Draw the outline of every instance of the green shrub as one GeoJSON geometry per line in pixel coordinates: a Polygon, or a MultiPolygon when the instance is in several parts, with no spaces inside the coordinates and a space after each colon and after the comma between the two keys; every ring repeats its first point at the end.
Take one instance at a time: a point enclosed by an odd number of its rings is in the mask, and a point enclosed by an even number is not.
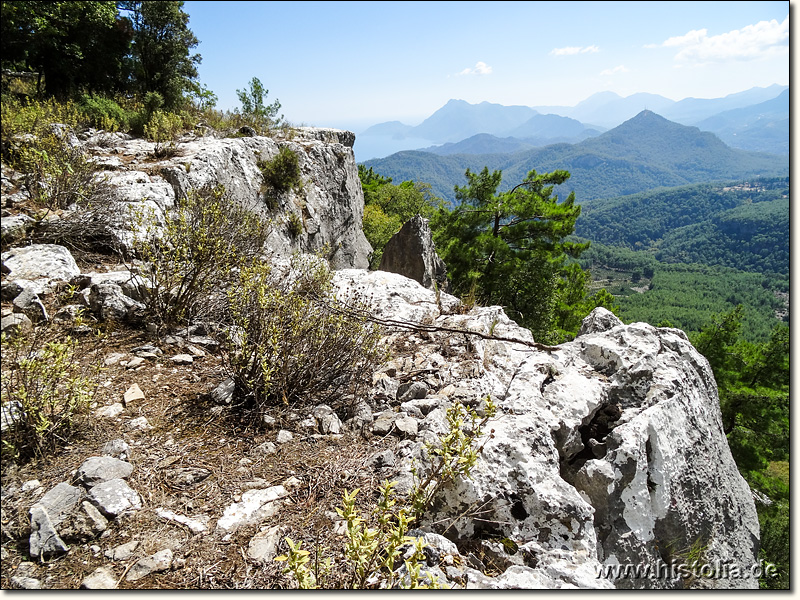
{"type": "Polygon", "coordinates": [[[28,134],[37,136],[44,130],[48,129],[51,124],[58,123],[74,129],[79,123],[79,113],[73,102],[59,102],[53,99],[42,101],[32,100],[20,101],[12,97],[3,96],[0,106],[0,126],[2,127],[3,155],[3,160],[10,160],[6,152],[12,152],[15,146],[14,138],[28,134]]]}
{"type": "Polygon", "coordinates": [[[477,447],[475,442],[483,436],[486,423],[496,414],[496,406],[489,395],[484,400],[483,416],[478,415],[475,409],[469,408],[458,402],[453,403],[448,409],[446,415],[449,431],[434,444],[426,443],[425,450],[432,464],[427,476],[423,476],[415,466],[412,470],[415,480],[411,495],[411,505],[417,519],[428,509],[438,490],[461,477],[469,478],[470,473],[476,462],[482,447],[477,447]]]}
{"type": "Polygon", "coordinates": [[[285,146],[281,146],[275,156],[268,160],[261,160],[257,163],[263,177],[263,182],[261,193],[267,195],[285,193],[292,189],[298,190],[302,188],[302,182],[298,156],[294,151],[285,146]]]}
{"type": "Polygon", "coordinates": [[[118,131],[127,131],[130,127],[132,116],[129,112],[124,109],[114,100],[110,98],[100,97],[95,97],[84,95],[79,104],[79,109],[83,118],[92,126],[105,131],[115,132],[118,131]]]}
{"type": "Polygon", "coordinates": [[[302,218],[295,213],[289,213],[286,221],[288,233],[292,238],[296,238],[303,233],[303,223],[302,218]]]}
{"type": "Polygon", "coordinates": [[[147,289],[141,290],[150,313],[160,324],[171,326],[213,314],[223,300],[221,291],[231,282],[234,270],[248,266],[261,253],[270,227],[230,199],[222,185],[191,191],[186,198],[180,200],[176,209],[166,214],[164,230],[159,230],[148,215],[138,213],[136,226],[144,229],[144,234],[135,233],[134,249],[145,264],[143,275],[147,289]],[[215,292],[219,292],[219,302],[214,302],[215,292]]]}
{"type": "Polygon", "coordinates": [[[242,269],[238,285],[232,286],[228,296],[234,333],[229,341],[227,368],[236,385],[236,391],[245,409],[254,409],[255,420],[260,420],[262,411],[270,406],[303,403],[341,403],[343,397],[371,381],[372,370],[384,356],[377,327],[364,317],[354,316],[352,310],[368,313],[369,307],[357,298],[338,300],[332,292],[331,273],[326,264],[296,257],[291,262],[288,273],[281,277],[264,264],[242,269]]]}
{"type": "Polygon", "coordinates": [[[422,569],[426,559],[423,539],[407,536],[411,522],[419,519],[430,504],[436,491],[462,477],[469,477],[481,450],[485,424],[496,413],[496,407],[489,396],[484,403],[484,417],[456,402],[447,411],[448,431],[435,442],[424,446],[433,465],[424,482],[415,475],[415,483],[410,496],[399,502],[393,498],[393,488],[397,483],[384,481],[380,489],[379,500],[369,515],[365,515],[354,506],[358,489],[343,494],[342,507],[336,510],[346,523],[346,541],[342,558],[335,566],[330,558],[310,564],[310,551],[302,549],[302,544],[286,538],[288,552],[274,560],[287,563],[283,573],[292,573],[300,589],[331,587],[355,589],[376,588],[439,588],[437,580],[422,569]],[[368,520],[376,526],[368,527],[368,520]],[[331,577],[334,572],[338,578],[331,577]]]}
{"type": "Polygon", "coordinates": [[[68,138],[72,129],[79,125],[79,116],[75,105],[70,102],[61,103],[51,100],[44,102],[33,101],[24,103],[4,99],[2,106],[2,138],[3,160],[16,170],[24,174],[23,184],[31,199],[40,207],[51,210],[62,209],[74,203],[85,202],[96,190],[98,183],[94,177],[96,166],[87,160],[82,150],[71,145],[68,138]]]}
{"type": "Polygon", "coordinates": [[[157,158],[161,158],[175,155],[176,150],[174,142],[183,129],[183,121],[180,115],[156,110],[144,126],[144,134],[150,140],[156,142],[156,146],[154,153],[157,158]]]}
{"type": "Polygon", "coordinates": [[[2,402],[4,421],[12,420],[13,424],[4,423],[2,442],[2,458],[18,461],[42,457],[67,443],[77,428],[81,417],[85,414],[98,386],[96,361],[83,363],[85,347],[69,336],[62,336],[60,331],[40,329],[28,336],[10,337],[2,333],[2,402]]]}
{"type": "Polygon", "coordinates": [[[380,499],[372,511],[371,518],[377,525],[373,528],[365,525],[365,518],[355,505],[358,489],[343,494],[342,507],[335,509],[346,523],[346,539],[343,561],[335,567],[338,581],[329,581],[334,566],[330,557],[322,562],[316,561],[313,568],[309,565],[309,551],[302,549],[302,542],[295,543],[287,537],[288,552],[274,560],[288,563],[283,572],[293,574],[299,589],[313,589],[331,587],[350,589],[366,589],[372,587],[388,588],[401,587],[409,589],[438,588],[437,580],[421,573],[421,567],[425,562],[424,543],[420,538],[406,536],[411,520],[407,506],[396,507],[397,503],[393,496],[393,488],[396,482],[384,481],[380,489],[380,499]],[[402,560],[406,571],[399,578],[396,567],[401,561],[401,551],[409,545],[415,550],[402,560]]]}
{"type": "Polygon", "coordinates": [[[383,210],[380,205],[374,204],[369,204],[364,207],[364,211],[362,223],[362,228],[365,236],[373,249],[373,254],[370,259],[370,269],[376,269],[379,267],[384,248],[393,235],[399,231],[403,223],[399,216],[395,215],[387,215],[383,210]]]}

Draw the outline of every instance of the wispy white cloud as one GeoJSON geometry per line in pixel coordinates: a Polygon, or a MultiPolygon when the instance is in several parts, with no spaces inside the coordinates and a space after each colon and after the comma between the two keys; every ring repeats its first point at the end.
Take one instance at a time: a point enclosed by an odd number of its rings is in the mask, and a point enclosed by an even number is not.
{"type": "Polygon", "coordinates": [[[777,20],[763,21],[739,29],[709,37],[707,29],[693,30],[683,35],[669,38],[660,44],[645,46],[649,48],[657,47],[680,48],[675,57],[676,62],[683,64],[717,62],[740,60],[752,60],[784,54],[789,51],[789,16],[781,24],[777,20]]]}
{"type": "Polygon", "coordinates": [[[572,46],[560,48],[555,48],[549,53],[554,56],[570,56],[589,53],[595,53],[600,51],[599,47],[595,45],[594,45],[584,47],[578,46],[572,46]]]}
{"type": "Polygon", "coordinates": [[[599,74],[602,76],[611,76],[620,73],[624,73],[629,72],[629,69],[623,65],[619,65],[613,68],[604,70],[599,74]]]}
{"type": "Polygon", "coordinates": [[[458,73],[458,75],[490,75],[492,72],[492,67],[479,60],[473,68],[467,68],[458,73]]]}

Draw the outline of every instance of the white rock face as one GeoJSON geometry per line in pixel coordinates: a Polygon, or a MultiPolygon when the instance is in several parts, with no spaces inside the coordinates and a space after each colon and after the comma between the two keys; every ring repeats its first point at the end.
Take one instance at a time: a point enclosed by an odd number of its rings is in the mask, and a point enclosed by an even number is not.
{"type": "MultiPolygon", "coordinates": [[[[581,336],[550,351],[535,350],[530,332],[517,326],[498,307],[476,308],[466,315],[446,314],[416,282],[391,280],[389,275],[340,271],[336,281],[341,290],[355,288],[376,298],[381,318],[422,322],[448,330],[406,335],[417,356],[448,356],[433,378],[439,387],[431,392],[475,402],[489,394],[499,408],[472,476],[440,490],[422,525],[453,539],[509,538],[517,544],[523,565],[484,585],[502,587],[524,586],[594,588],[682,588],[686,579],[654,576],[668,564],[678,564],[694,543],[706,547],[705,559],[749,570],[757,560],[759,528],[753,499],[733,460],[723,431],[716,385],[708,363],[691,345],[682,331],[641,324],[625,325],[600,308],[585,321],[581,336]],[[635,579],[602,575],[601,568],[617,564],[650,568],[654,575],[635,579]],[[520,343],[452,333],[453,329],[481,332],[520,343]]],[[[412,460],[425,467],[419,440],[398,461],[398,491],[409,481],[412,460]]],[[[704,582],[717,588],[757,587],[757,580],[725,578],[704,582]]]]}
{"type": "Polygon", "coordinates": [[[219,139],[208,137],[190,139],[177,143],[177,156],[154,163],[145,161],[153,150],[152,143],[141,140],[118,139],[112,148],[92,146],[95,159],[109,168],[103,175],[110,187],[119,217],[116,229],[122,247],[130,247],[134,236],[125,229],[136,223],[130,211],[139,211],[146,217],[140,227],[135,227],[142,236],[148,224],[162,225],[165,211],[171,208],[194,187],[224,185],[232,200],[262,217],[266,225],[271,222],[268,249],[277,257],[287,257],[298,251],[311,253],[324,252],[334,268],[366,268],[372,250],[361,229],[364,201],[352,147],[355,138],[351,132],[328,129],[298,128],[285,138],[253,137],[219,139]],[[272,159],[284,146],[297,154],[303,184],[302,189],[279,194],[276,208],[268,208],[262,190],[263,178],[258,166],[258,161],[272,159]],[[290,214],[298,217],[304,225],[297,238],[291,235],[286,224],[290,214]],[[130,156],[134,160],[125,167],[102,159],[114,155],[130,156]]]}

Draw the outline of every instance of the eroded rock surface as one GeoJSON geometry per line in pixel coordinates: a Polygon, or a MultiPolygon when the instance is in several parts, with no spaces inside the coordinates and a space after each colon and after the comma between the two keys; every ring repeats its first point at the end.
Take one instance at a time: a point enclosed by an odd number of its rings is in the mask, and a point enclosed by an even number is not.
{"type": "MultiPolygon", "coordinates": [[[[529,332],[517,326],[497,307],[476,308],[465,315],[443,310],[421,286],[391,286],[379,275],[352,272],[352,285],[368,296],[391,298],[391,302],[379,302],[382,319],[425,322],[425,332],[393,334],[407,343],[417,357],[447,356],[436,368],[411,359],[395,360],[389,370],[394,378],[418,369],[431,392],[481,408],[481,399],[489,394],[499,409],[472,477],[440,490],[422,526],[456,541],[510,539],[517,545],[515,572],[505,572],[508,586],[521,577],[553,588],[555,580],[568,587],[681,588],[686,579],[657,577],[614,580],[598,576],[607,565],[626,564],[649,566],[653,573],[686,558],[686,550],[696,544],[705,548],[705,560],[738,565],[743,571],[757,562],[759,527],[752,497],[732,458],[722,426],[716,385],[709,365],[681,331],[639,323],[625,326],[604,309],[598,309],[584,322],[583,335],[548,352],[535,348],[529,332]],[[516,343],[452,332],[456,329],[520,341],[516,343]]],[[[405,441],[393,474],[399,480],[398,491],[410,490],[412,465],[427,467],[421,439],[405,441]]],[[[757,587],[756,580],[724,578],[707,582],[713,588],[757,587]]],[[[409,414],[383,411],[373,425],[387,422],[386,432],[393,422],[409,414]]],[[[337,273],[337,285],[348,290],[349,271],[337,273]]]]}

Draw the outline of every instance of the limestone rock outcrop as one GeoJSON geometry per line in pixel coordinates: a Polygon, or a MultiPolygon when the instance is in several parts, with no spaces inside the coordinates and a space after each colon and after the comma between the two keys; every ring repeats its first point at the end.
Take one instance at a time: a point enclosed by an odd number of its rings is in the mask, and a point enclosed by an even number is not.
{"type": "Polygon", "coordinates": [[[383,252],[380,265],[380,270],[401,274],[420,283],[423,287],[431,289],[437,288],[445,291],[447,282],[446,275],[446,265],[436,253],[432,237],[432,233],[426,219],[418,214],[404,224],[400,230],[389,241],[386,245],[383,252]]]}
{"type": "MultiPolygon", "coordinates": [[[[342,270],[336,277],[341,289],[356,288],[368,296],[392,299],[379,304],[385,321],[425,322],[425,330],[416,334],[398,329],[393,342],[403,339],[413,355],[396,359],[377,381],[376,397],[392,398],[380,390],[398,389],[387,382],[387,372],[397,380],[423,380],[436,407],[419,424],[420,434],[401,443],[391,478],[399,480],[397,490],[410,490],[412,465],[423,469],[431,465],[423,448],[427,430],[435,431],[436,414],[456,399],[479,409],[488,394],[499,407],[472,477],[440,490],[422,526],[456,541],[510,539],[519,550],[512,556],[500,551],[515,574],[554,588],[556,582],[580,588],[681,588],[687,580],[677,571],[692,547],[701,548],[705,562],[748,570],[758,561],[759,524],[750,490],[735,466],[723,431],[716,385],[709,365],[681,331],[638,323],[626,326],[602,308],[588,316],[579,338],[547,351],[536,348],[530,332],[514,324],[499,307],[476,308],[466,314],[437,307],[434,293],[419,286],[401,292],[383,277],[342,270]],[[638,578],[611,569],[628,565],[640,570],[638,578]],[[484,335],[454,334],[455,329],[484,335]]],[[[757,579],[710,578],[706,586],[720,588],[757,587],[757,579]]],[[[377,423],[410,416],[414,409],[405,405],[377,415],[377,423]]]]}
{"type": "Polygon", "coordinates": [[[105,170],[102,176],[108,186],[110,198],[116,203],[116,226],[119,246],[129,248],[133,238],[129,228],[136,223],[129,215],[134,210],[146,215],[145,223],[163,223],[163,214],[191,189],[222,184],[227,191],[231,200],[258,214],[271,231],[267,243],[274,256],[286,257],[297,251],[324,254],[335,268],[366,268],[371,249],[361,229],[364,201],[352,148],[355,136],[350,132],[331,129],[297,128],[284,137],[242,137],[236,138],[188,137],[178,142],[176,156],[152,162],[154,143],[124,136],[88,137],[83,143],[85,148],[105,170]],[[301,189],[283,192],[268,202],[262,189],[263,179],[257,162],[275,157],[281,148],[288,148],[297,155],[302,183],[301,189]],[[290,219],[303,224],[300,232],[292,232],[287,225],[290,219]]]}

